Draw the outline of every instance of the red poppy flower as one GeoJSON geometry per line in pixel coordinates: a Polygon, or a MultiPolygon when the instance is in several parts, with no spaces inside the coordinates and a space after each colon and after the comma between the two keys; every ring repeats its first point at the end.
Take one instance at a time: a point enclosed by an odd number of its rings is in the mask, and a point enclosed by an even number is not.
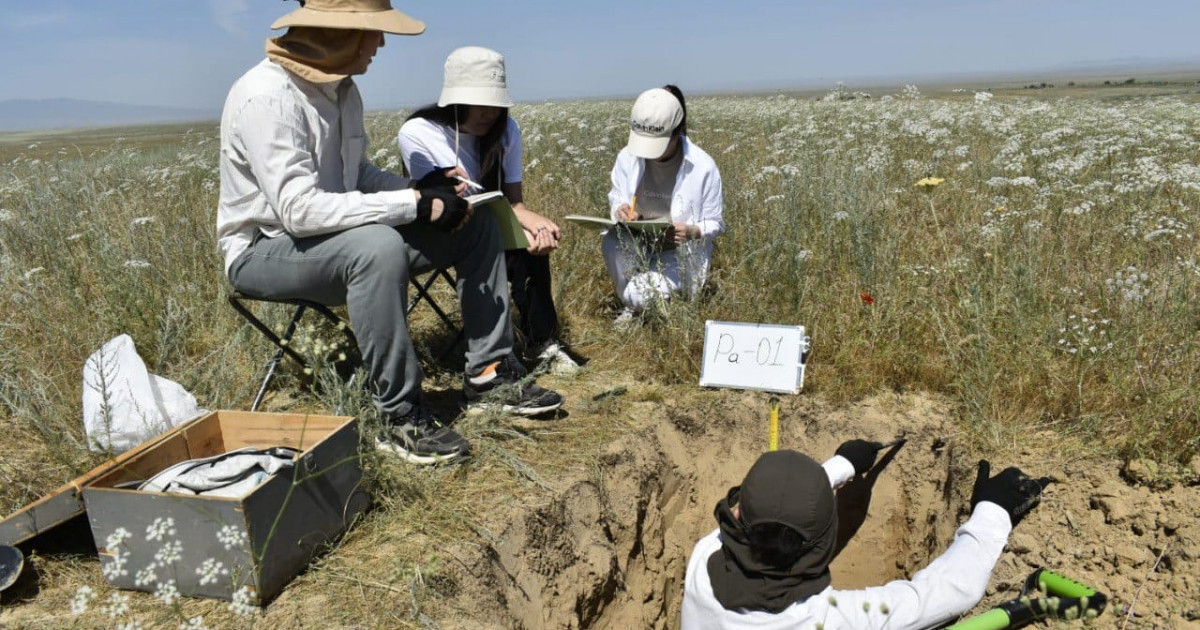
{"type": "Polygon", "coordinates": [[[864,304],[869,305],[867,306],[873,305],[875,301],[873,297],[866,291],[862,291],[860,294],[860,298],[864,304]]]}

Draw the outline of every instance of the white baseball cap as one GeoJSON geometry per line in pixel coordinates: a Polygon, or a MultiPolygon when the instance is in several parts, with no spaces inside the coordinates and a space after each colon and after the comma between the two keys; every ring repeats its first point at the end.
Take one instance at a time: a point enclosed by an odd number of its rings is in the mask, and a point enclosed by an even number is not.
{"type": "Polygon", "coordinates": [[[506,74],[504,57],[496,51],[482,47],[470,46],[456,49],[447,57],[444,67],[444,83],[437,105],[443,107],[453,104],[489,106],[508,108],[513,106],[506,84],[506,74]]]}
{"type": "Polygon", "coordinates": [[[669,145],[672,133],[682,121],[684,116],[682,104],[673,94],[662,88],[655,88],[644,92],[635,101],[631,114],[628,148],[635,156],[646,159],[657,159],[663,156],[669,145]]]}

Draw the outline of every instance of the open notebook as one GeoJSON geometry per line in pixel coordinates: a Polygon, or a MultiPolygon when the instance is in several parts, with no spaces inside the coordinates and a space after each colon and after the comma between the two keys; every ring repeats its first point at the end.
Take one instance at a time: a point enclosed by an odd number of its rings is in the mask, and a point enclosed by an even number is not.
{"type": "Polygon", "coordinates": [[[665,232],[672,224],[669,219],[664,217],[659,219],[615,222],[607,218],[581,215],[567,215],[565,220],[578,224],[594,227],[600,229],[608,229],[619,226],[636,232],[651,233],[665,232]]]}
{"type": "Polygon", "coordinates": [[[465,197],[477,211],[485,210],[491,213],[498,225],[505,250],[527,249],[530,245],[523,229],[517,218],[511,205],[501,191],[493,191],[465,197]]]}

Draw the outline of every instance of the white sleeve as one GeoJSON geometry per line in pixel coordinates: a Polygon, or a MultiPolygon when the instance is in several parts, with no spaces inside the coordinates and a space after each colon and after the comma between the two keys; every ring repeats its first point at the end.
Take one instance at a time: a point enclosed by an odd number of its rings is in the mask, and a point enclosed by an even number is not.
{"type": "Polygon", "coordinates": [[[970,519],[957,530],[954,541],[944,553],[907,581],[897,580],[883,586],[851,591],[833,591],[819,606],[828,606],[827,619],[841,622],[829,626],[860,629],[917,630],[939,626],[967,611],[982,599],[993,570],[1011,531],[1009,516],[1003,508],[988,502],[981,502],[976,507],[970,519]]]}
{"type": "Polygon", "coordinates": [[[502,165],[504,173],[504,183],[520,183],[523,178],[523,150],[521,133],[518,125],[515,120],[509,117],[507,131],[503,141],[504,152],[502,165]]]}
{"type": "Polygon", "coordinates": [[[398,133],[398,144],[403,162],[412,180],[419,180],[438,166],[431,150],[420,136],[415,120],[411,120],[402,125],[398,133]]]}
{"type": "Polygon", "coordinates": [[[825,461],[822,466],[830,480],[831,488],[836,490],[854,478],[855,472],[852,463],[842,456],[836,455],[825,461]]]}
{"type": "Polygon", "coordinates": [[[702,237],[706,239],[714,239],[725,231],[725,224],[723,218],[723,183],[718,170],[714,165],[711,172],[703,183],[702,219],[698,225],[702,237]]]}
{"type": "Polygon", "coordinates": [[[630,203],[632,196],[628,181],[629,177],[627,164],[622,164],[632,157],[625,148],[621,150],[616,159],[610,176],[611,186],[608,196],[610,207],[610,220],[619,221],[616,211],[619,206],[630,203]]]}
{"type": "Polygon", "coordinates": [[[299,112],[281,111],[279,105],[263,97],[249,101],[235,116],[236,133],[242,142],[246,160],[257,183],[284,230],[299,238],[335,232],[370,223],[380,223],[393,226],[412,222],[416,217],[416,192],[409,189],[365,193],[360,191],[328,192],[319,188],[317,169],[308,144],[311,134],[299,112]]]}

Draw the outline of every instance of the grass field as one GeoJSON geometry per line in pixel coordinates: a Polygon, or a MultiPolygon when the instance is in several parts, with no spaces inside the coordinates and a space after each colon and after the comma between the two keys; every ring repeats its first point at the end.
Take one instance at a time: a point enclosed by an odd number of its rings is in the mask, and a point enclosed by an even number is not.
{"type": "MultiPolygon", "coordinates": [[[[1155,86],[1056,85],[1054,89],[997,88],[994,96],[937,88],[935,98],[911,87],[859,100],[792,96],[696,97],[689,100],[690,137],[715,158],[724,179],[726,232],[718,242],[710,294],[697,303],[670,303],[664,316],[622,333],[610,327],[617,307],[594,233],[568,226],[566,246],[553,256],[557,301],[572,346],[592,360],[587,371],[654,384],[665,397],[687,396],[695,388],[705,319],[805,325],[815,341],[805,393],[838,404],[883,391],[930,392],[952,401],[959,425],[979,443],[1012,447],[1048,434],[1085,443],[1096,452],[1153,460],[1164,480],[1180,473],[1200,447],[1200,246],[1195,238],[1200,187],[1200,106],[1192,78],[1155,86]],[[924,177],[945,180],[935,186],[917,186],[924,177]]],[[[0,137],[0,424],[0,512],[15,510],[99,461],[85,449],[80,416],[81,370],[86,357],[117,333],[131,334],[150,371],[180,382],[208,408],[248,408],[267,347],[223,302],[228,290],[215,244],[218,131],[211,125],[0,137]]],[[[626,136],[628,101],[524,104],[512,110],[525,138],[525,192],[530,207],[551,217],[606,212],[610,167],[626,136]]],[[[417,487],[442,491],[454,480],[373,461],[368,465],[386,506],[417,487]]],[[[352,392],[304,390],[294,378],[281,381],[272,408],[328,409],[337,395],[369,417],[369,405],[352,392]]],[[[484,435],[480,457],[507,472],[553,467],[552,456],[484,435]]],[[[374,162],[398,170],[395,135],[405,113],[376,113],[368,122],[374,162]]],[[[454,365],[428,365],[433,389],[455,388],[454,365]]],[[[589,444],[612,437],[613,426],[576,436],[589,444]]]]}

